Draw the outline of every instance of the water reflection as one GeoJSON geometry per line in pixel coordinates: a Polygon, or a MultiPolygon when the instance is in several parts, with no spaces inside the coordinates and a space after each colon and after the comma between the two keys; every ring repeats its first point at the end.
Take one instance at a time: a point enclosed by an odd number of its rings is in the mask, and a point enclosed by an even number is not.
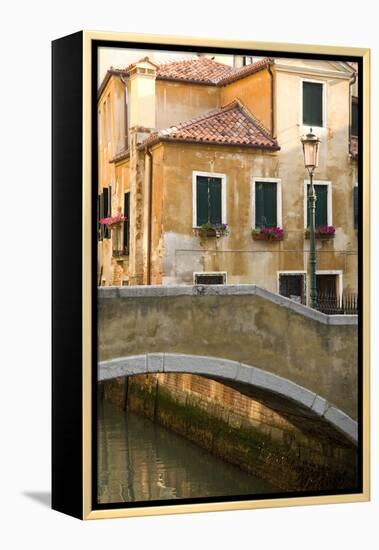
{"type": "Polygon", "coordinates": [[[276,490],[271,485],[227,463],[172,432],[149,420],[131,413],[126,413],[105,401],[99,404],[98,417],[98,498],[100,503],[108,503],[204,497],[267,493],[276,490]]]}

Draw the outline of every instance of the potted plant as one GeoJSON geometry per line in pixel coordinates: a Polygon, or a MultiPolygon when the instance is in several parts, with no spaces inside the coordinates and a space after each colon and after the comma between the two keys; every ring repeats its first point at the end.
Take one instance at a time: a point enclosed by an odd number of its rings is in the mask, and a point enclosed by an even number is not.
{"type": "Polygon", "coordinates": [[[259,228],[252,230],[252,235],[254,240],[277,241],[283,240],[284,232],[282,228],[276,226],[272,227],[263,226],[259,228]]]}
{"type": "MultiPolygon", "coordinates": [[[[323,225],[319,225],[321,226],[316,226],[315,231],[315,237],[316,239],[327,240],[335,237],[335,227],[333,226],[323,225]]],[[[305,236],[308,240],[310,237],[310,230],[308,227],[305,232],[305,236]]]]}
{"type": "Polygon", "coordinates": [[[228,225],[226,224],[213,224],[209,222],[206,222],[208,223],[202,224],[199,228],[199,233],[201,237],[219,237],[228,235],[229,231],[228,225]]]}

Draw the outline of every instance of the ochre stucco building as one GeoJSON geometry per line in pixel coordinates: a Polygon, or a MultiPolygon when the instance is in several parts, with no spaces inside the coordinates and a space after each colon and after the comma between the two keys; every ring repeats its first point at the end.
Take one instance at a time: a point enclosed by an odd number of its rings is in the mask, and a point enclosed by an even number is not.
{"type": "Polygon", "coordinates": [[[317,240],[317,263],[319,291],[338,295],[357,292],[357,236],[356,219],[358,194],[357,141],[357,76],[355,67],[345,62],[264,58],[239,68],[217,62],[209,57],[159,64],[145,58],[123,69],[110,69],[99,88],[98,105],[98,147],[99,161],[98,218],[126,214],[128,221],[111,230],[99,223],[98,266],[98,284],[105,285],[224,283],[229,284],[252,283],[306,303],[308,291],[309,240],[307,236],[307,180],[300,139],[311,127],[321,140],[319,166],[315,173],[317,200],[316,224],[335,228],[335,232],[317,240]],[[284,229],[278,240],[267,239],[260,233],[262,226],[284,229]],[[198,228],[204,224],[220,226],[227,223],[227,231],[208,236],[198,228]]]}

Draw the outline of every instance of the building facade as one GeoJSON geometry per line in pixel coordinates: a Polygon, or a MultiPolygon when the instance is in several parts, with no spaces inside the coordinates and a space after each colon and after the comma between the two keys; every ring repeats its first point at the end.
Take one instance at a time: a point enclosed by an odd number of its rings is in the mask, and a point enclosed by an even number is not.
{"type": "Polygon", "coordinates": [[[357,133],[357,76],[355,68],[347,63],[311,60],[262,58],[243,65],[235,61],[229,65],[203,56],[160,65],[146,57],[124,69],[110,69],[99,89],[98,108],[98,156],[99,162],[98,219],[125,216],[126,220],[110,226],[98,223],[98,285],[172,284],[255,284],[307,304],[309,291],[308,276],[309,252],[307,195],[309,186],[300,139],[311,127],[320,140],[320,163],[315,173],[317,242],[317,281],[319,293],[337,296],[357,292],[357,212],[358,204],[357,133]]]}

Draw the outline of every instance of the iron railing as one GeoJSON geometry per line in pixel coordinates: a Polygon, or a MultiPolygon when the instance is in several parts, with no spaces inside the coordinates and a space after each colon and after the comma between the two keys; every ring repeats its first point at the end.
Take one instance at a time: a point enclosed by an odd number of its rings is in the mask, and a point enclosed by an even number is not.
{"type": "Polygon", "coordinates": [[[344,293],[341,297],[331,294],[319,294],[317,297],[317,304],[316,309],[323,313],[330,315],[353,314],[358,314],[358,294],[351,293],[349,294],[344,293]]]}

